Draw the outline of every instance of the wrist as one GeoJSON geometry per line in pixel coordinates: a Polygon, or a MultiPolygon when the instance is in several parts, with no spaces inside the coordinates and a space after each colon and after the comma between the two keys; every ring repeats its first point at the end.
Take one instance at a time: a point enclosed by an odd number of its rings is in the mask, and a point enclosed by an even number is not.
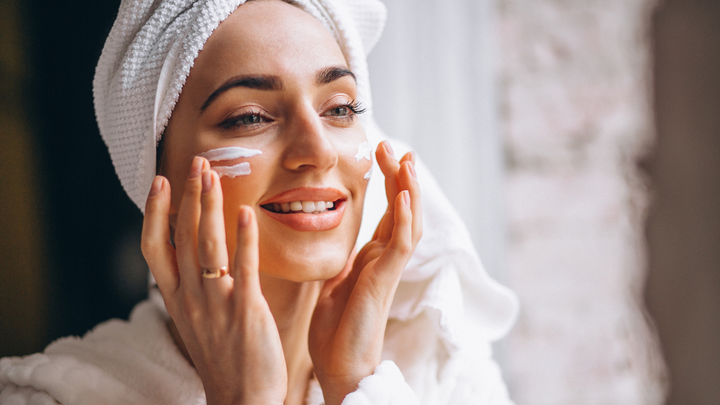
{"type": "Polygon", "coordinates": [[[232,391],[221,389],[211,389],[205,388],[206,405],[283,405],[285,397],[284,393],[262,392],[250,389],[239,391],[232,391]]]}
{"type": "Polygon", "coordinates": [[[266,398],[261,396],[257,396],[238,398],[223,398],[215,397],[206,393],[206,404],[209,405],[283,405],[285,400],[281,400],[270,398],[266,398]]]}
{"type": "Polygon", "coordinates": [[[347,395],[357,390],[360,382],[366,377],[373,374],[371,369],[370,372],[366,374],[362,373],[357,375],[340,377],[320,378],[318,375],[318,381],[322,389],[325,405],[340,405],[347,395]]]}

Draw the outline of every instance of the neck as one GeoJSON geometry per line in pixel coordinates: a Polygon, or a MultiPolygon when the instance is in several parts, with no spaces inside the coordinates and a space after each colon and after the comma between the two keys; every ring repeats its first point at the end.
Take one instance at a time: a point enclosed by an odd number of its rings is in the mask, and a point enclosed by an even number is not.
{"type": "MultiPolygon", "coordinates": [[[[277,325],[282,345],[286,363],[288,376],[288,389],[285,405],[304,404],[308,383],[312,375],[313,366],[308,349],[308,337],[310,322],[323,281],[298,283],[267,276],[261,274],[260,278],[262,290],[277,325]]],[[[167,323],[172,336],[185,358],[192,364],[191,359],[172,319],[167,323]]]]}
{"type": "Polygon", "coordinates": [[[288,393],[285,404],[304,404],[308,383],[312,375],[313,367],[308,348],[308,338],[310,322],[321,287],[323,282],[312,282],[298,283],[267,276],[261,274],[260,278],[262,290],[277,325],[287,366],[288,378],[288,393]]]}

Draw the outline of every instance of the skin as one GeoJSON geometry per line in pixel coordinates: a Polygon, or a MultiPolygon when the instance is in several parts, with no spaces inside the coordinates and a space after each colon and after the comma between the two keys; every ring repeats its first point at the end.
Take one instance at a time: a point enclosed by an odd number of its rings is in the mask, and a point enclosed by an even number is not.
{"type": "Polygon", "coordinates": [[[204,386],[208,404],[303,404],[308,381],[314,372],[322,388],[326,404],[339,404],[379,363],[390,304],[399,279],[422,234],[420,196],[411,153],[396,161],[388,144],[379,145],[375,159],[385,175],[388,208],[371,242],[352,255],[360,224],[370,162],[353,158],[366,135],[351,108],[357,89],[337,43],[320,23],[300,9],[278,1],[261,1],[244,4],[217,28],[195,62],[165,133],[165,151],[162,174],[154,180],[147,202],[142,241],[143,253],[156,280],[172,320],[170,328],[179,346],[196,368],[204,386]],[[332,189],[341,194],[344,208],[341,220],[330,229],[298,230],[272,217],[261,205],[288,191],[311,198],[318,189],[332,189]],[[263,154],[247,159],[253,172],[247,176],[220,179],[207,160],[195,156],[201,152],[230,145],[262,150],[263,154]],[[263,89],[235,86],[216,94],[235,77],[271,77],[282,85],[263,89]],[[201,268],[229,267],[229,276],[213,279],[201,278],[201,268]],[[321,80],[323,71],[338,73],[321,80]]]}

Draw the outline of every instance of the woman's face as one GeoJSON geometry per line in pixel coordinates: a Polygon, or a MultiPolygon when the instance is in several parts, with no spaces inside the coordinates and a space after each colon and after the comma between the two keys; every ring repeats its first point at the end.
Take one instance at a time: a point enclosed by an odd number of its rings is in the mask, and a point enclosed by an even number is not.
{"type": "Polygon", "coordinates": [[[341,272],[354,245],[360,224],[367,181],[363,178],[372,165],[369,159],[356,159],[360,144],[367,140],[355,113],[356,83],[334,38],[317,20],[302,10],[279,1],[261,1],[243,4],[215,30],[196,60],[166,130],[163,172],[171,183],[173,209],[177,211],[193,157],[212,149],[234,147],[261,150],[261,154],[252,157],[210,162],[214,166],[227,166],[248,161],[252,173],[235,177],[221,177],[224,200],[224,216],[229,255],[234,258],[238,208],[245,203],[255,210],[260,233],[260,269],[264,274],[294,281],[327,279],[341,272]],[[333,202],[334,209],[321,213],[283,212],[282,205],[294,202],[333,202]]]}

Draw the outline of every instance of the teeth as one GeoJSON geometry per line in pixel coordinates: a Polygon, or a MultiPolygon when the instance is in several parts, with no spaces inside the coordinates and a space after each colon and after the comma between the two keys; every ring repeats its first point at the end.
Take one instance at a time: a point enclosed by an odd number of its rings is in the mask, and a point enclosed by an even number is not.
{"type": "Polygon", "coordinates": [[[326,212],[326,211],[334,208],[334,202],[330,201],[296,201],[288,203],[273,203],[263,206],[266,208],[278,213],[281,212],[285,213],[290,212],[319,213],[326,212]]]}
{"type": "Polygon", "coordinates": [[[302,204],[302,208],[303,212],[310,213],[315,211],[315,203],[311,201],[303,201],[302,204]]]}

